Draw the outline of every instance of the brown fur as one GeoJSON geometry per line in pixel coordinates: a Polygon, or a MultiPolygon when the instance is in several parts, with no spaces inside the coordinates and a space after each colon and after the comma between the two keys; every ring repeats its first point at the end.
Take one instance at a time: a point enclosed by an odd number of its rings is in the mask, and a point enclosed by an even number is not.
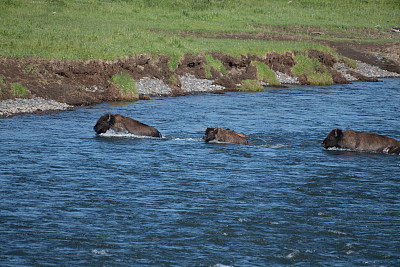
{"type": "Polygon", "coordinates": [[[119,132],[128,132],[136,135],[147,136],[157,137],[161,137],[161,133],[153,127],[140,122],[131,118],[123,116],[119,114],[112,115],[108,113],[99,118],[99,119],[94,127],[95,132],[99,134],[104,133],[109,129],[119,132]]]}
{"type": "Polygon", "coordinates": [[[393,154],[400,154],[400,142],[392,138],[385,136],[373,133],[363,132],[359,132],[351,130],[347,130],[343,132],[339,129],[333,129],[328,135],[322,143],[323,148],[328,148],[333,147],[350,149],[360,151],[366,151],[382,153],[393,154]]]}
{"type": "Polygon", "coordinates": [[[248,141],[245,139],[246,135],[242,134],[240,134],[234,131],[229,129],[215,128],[207,128],[207,129],[203,137],[203,139],[207,142],[215,140],[215,141],[226,142],[235,144],[248,145],[248,141]]]}

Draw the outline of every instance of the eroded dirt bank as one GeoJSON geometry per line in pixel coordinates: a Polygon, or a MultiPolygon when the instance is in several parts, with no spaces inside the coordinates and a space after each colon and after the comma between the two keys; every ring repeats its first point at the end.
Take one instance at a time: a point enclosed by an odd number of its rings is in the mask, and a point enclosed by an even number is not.
{"type": "MultiPolygon", "coordinates": [[[[294,57],[296,53],[288,52],[282,54],[271,51],[262,57],[248,54],[237,58],[221,53],[199,54],[195,55],[187,54],[179,60],[178,65],[173,71],[168,63],[172,59],[165,55],[154,56],[145,54],[122,58],[113,61],[99,60],[78,61],[53,59],[49,60],[37,58],[24,58],[20,59],[0,57],[0,100],[13,99],[21,96],[16,95],[13,88],[13,84],[20,84],[27,89],[25,98],[39,97],[53,100],[75,106],[96,104],[106,101],[117,101],[126,100],[117,85],[110,78],[117,73],[126,73],[136,80],[146,77],[159,79],[173,89],[171,95],[184,95],[179,77],[187,74],[191,74],[200,79],[213,79],[214,84],[223,86],[227,90],[237,90],[237,85],[246,79],[257,80],[257,68],[252,62],[256,61],[264,63],[272,70],[294,76],[292,69],[297,63],[294,57]],[[226,69],[226,74],[212,67],[207,63],[206,55],[210,55],[216,60],[220,61],[226,69]]],[[[384,56],[378,57],[383,53],[366,53],[356,47],[336,44],[338,51],[347,56],[392,71],[400,73],[399,63],[384,56]]],[[[342,61],[329,53],[313,50],[309,50],[305,55],[311,58],[316,58],[322,65],[314,71],[322,73],[328,70],[332,77],[334,83],[349,83],[348,79],[335,69],[334,64],[342,61]]],[[[310,81],[306,74],[297,78],[301,84],[309,85],[310,81]]],[[[357,75],[357,79],[363,81],[377,81],[362,75],[357,75]]],[[[382,45],[381,50],[387,48],[382,45]]],[[[376,51],[378,46],[373,47],[376,51]]]]}

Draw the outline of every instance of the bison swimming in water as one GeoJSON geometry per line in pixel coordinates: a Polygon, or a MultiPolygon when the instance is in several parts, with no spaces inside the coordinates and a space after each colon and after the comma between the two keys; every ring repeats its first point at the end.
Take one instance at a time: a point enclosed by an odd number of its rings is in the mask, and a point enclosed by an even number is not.
{"type": "Polygon", "coordinates": [[[347,130],[343,132],[341,129],[333,129],[324,140],[321,145],[326,149],[334,147],[337,148],[342,148],[361,151],[365,151],[382,153],[393,154],[400,154],[400,142],[392,138],[385,136],[373,133],[363,132],[358,132],[351,130],[347,130]]]}
{"type": "Polygon", "coordinates": [[[153,127],[140,122],[128,117],[123,116],[119,114],[112,115],[108,113],[100,117],[93,129],[98,134],[104,133],[108,130],[111,129],[118,132],[128,132],[132,134],[144,136],[158,137],[162,137],[161,133],[153,127]]]}
{"type": "Polygon", "coordinates": [[[246,135],[238,133],[234,131],[229,129],[215,128],[207,128],[207,129],[203,137],[203,139],[207,142],[212,141],[216,141],[225,142],[244,145],[248,145],[248,142],[245,137],[247,137],[246,135]]]}

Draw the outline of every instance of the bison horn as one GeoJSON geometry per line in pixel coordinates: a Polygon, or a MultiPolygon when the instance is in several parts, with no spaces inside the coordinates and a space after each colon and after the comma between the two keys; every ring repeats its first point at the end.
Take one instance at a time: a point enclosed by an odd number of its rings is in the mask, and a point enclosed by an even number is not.
{"type": "Polygon", "coordinates": [[[108,117],[107,122],[110,122],[111,118],[111,114],[108,114],[108,117]]]}
{"type": "Polygon", "coordinates": [[[335,129],[335,137],[337,137],[338,136],[337,129],[335,129]]]}

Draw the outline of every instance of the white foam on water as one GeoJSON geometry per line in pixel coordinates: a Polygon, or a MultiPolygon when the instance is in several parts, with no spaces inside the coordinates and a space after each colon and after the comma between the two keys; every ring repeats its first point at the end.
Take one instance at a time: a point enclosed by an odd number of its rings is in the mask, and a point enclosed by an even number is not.
{"type": "Polygon", "coordinates": [[[285,258],[287,259],[291,259],[295,257],[300,254],[300,251],[298,250],[293,250],[293,251],[286,255],[285,258]]]}
{"type": "Polygon", "coordinates": [[[196,142],[205,141],[201,138],[174,138],[174,137],[170,140],[179,141],[191,141],[196,142]]]}
{"type": "Polygon", "coordinates": [[[328,217],[328,215],[326,213],[322,212],[318,212],[318,214],[316,215],[324,217],[328,217]]]}
{"type": "Polygon", "coordinates": [[[288,145],[284,144],[264,144],[266,145],[261,145],[261,147],[270,148],[276,149],[289,147],[288,145]]]}
{"type": "Polygon", "coordinates": [[[157,137],[147,136],[137,135],[127,132],[116,131],[112,129],[108,129],[105,133],[99,134],[99,136],[109,138],[125,138],[144,139],[158,139],[165,140],[182,141],[201,142],[205,141],[201,138],[184,138],[169,136],[157,137]]]}
{"type": "Polygon", "coordinates": [[[107,255],[108,253],[108,251],[103,249],[98,249],[100,250],[96,249],[92,249],[91,252],[92,254],[99,255],[107,255]]]}
{"type": "Polygon", "coordinates": [[[355,151],[350,149],[345,148],[331,147],[329,148],[327,148],[327,150],[332,151],[355,151]]]}
{"type": "Polygon", "coordinates": [[[229,142],[225,142],[216,140],[210,140],[212,141],[208,141],[208,143],[215,144],[231,144],[229,142]]]}
{"type": "Polygon", "coordinates": [[[140,135],[136,135],[128,132],[124,132],[116,131],[112,129],[110,129],[105,132],[106,133],[99,134],[99,136],[104,137],[109,137],[116,138],[114,137],[121,138],[130,138],[147,139],[161,139],[160,137],[144,136],[140,135]]]}
{"type": "Polygon", "coordinates": [[[347,234],[343,232],[335,230],[328,230],[329,233],[331,233],[342,236],[347,236],[347,234]]]}
{"type": "Polygon", "coordinates": [[[221,141],[215,140],[211,140],[207,142],[210,144],[222,144],[227,145],[225,144],[234,145],[239,145],[235,143],[221,141]]]}

